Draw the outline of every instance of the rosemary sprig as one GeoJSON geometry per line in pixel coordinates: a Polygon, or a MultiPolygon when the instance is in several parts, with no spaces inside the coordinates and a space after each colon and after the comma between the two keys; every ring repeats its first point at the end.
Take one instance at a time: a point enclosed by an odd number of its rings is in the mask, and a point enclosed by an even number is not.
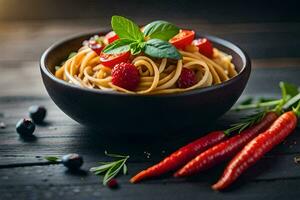
{"type": "Polygon", "coordinates": [[[255,109],[274,109],[278,112],[282,110],[283,107],[283,109],[287,109],[289,108],[296,102],[300,99],[299,91],[298,86],[285,82],[281,82],[280,81],[279,86],[281,90],[281,98],[279,99],[265,99],[261,100],[262,98],[258,101],[253,103],[252,101],[253,100],[248,98],[239,105],[233,108],[233,110],[240,111],[240,110],[255,109]]]}
{"type": "Polygon", "coordinates": [[[241,118],[240,122],[232,124],[231,127],[224,131],[225,134],[228,135],[232,132],[234,131],[238,131],[238,133],[242,132],[245,129],[249,127],[250,127],[256,123],[260,122],[262,119],[266,114],[268,110],[265,110],[258,112],[249,116],[242,118],[241,118]]]}
{"type": "Polygon", "coordinates": [[[127,156],[126,156],[115,154],[110,154],[105,151],[105,155],[110,156],[108,157],[118,158],[118,160],[110,162],[100,162],[101,165],[99,166],[90,168],[90,171],[96,175],[100,175],[104,174],[103,181],[103,185],[105,185],[113,178],[117,175],[118,175],[121,169],[124,175],[127,174],[128,169],[127,168],[126,163],[129,158],[128,154],[127,156]]]}

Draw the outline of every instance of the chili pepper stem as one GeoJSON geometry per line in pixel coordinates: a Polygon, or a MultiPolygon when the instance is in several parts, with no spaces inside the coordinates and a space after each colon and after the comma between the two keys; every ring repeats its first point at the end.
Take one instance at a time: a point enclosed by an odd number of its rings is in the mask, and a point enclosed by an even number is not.
{"type": "Polygon", "coordinates": [[[293,108],[293,111],[298,118],[300,115],[300,110],[299,112],[300,106],[300,101],[299,101],[296,107],[297,108],[293,108]]]}

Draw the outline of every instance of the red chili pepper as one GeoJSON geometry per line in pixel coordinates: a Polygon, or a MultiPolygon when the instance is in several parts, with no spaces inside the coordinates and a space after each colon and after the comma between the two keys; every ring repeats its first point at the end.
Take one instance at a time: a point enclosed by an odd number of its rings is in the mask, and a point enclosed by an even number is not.
{"type": "Polygon", "coordinates": [[[147,169],[142,171],[130,179],[131,184],[132,183],[136,183],[144,179],[158,176],[170,171],[175,170],[182,166],[201,152],[218,143],[223,140],[226,136],[224,132],[225,131],[214,131],[200,138],[193,142],[192,142],[173,153],[162,161],[155,165],[147,169]]]}
{"type": "Polygon", "coordinates": [[[282,142],[295,128],[297,124],[297,117],[294,112],[290,111],[283,114],[264,132],[260,134],[247,144],[230,162],[226,168],[220,180],[215,184],[211,187],[215,190],[221,190],[226,188],[232,183],[247,169],[263,157],[264,153],[265,154],[278,144],[282,142]]]}
{"type": "Polygon", "coordinates": [[[277,119],[278,115],[274,112],[268,112],[263,118],[260,122],[247,129],[243,131],[239,134],[232,137],[212,147],[201,153],[196,157],[190,161],[184,166],[174,174],[174,177],[180,177],[189,176],[198,172],[209,168],[233,156],[246,144],[258,134],[266,129],[277,119]]]}

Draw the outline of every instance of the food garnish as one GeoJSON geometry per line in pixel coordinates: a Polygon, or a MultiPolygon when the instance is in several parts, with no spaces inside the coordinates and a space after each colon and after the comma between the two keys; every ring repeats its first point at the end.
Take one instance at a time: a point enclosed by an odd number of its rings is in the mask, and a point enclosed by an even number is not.
{"type": "Polygon", "coordinates": [[[177,83],[179,88],[187,88],[192,86],[196,84],[197,81],[195,72],[192,70],[187,68],[183,68],[180,75],[178,80],[177,83]]]}
{"type": "Polygon", "coordinates": [[[126,163],[129,158],[129,156],[126,156],[114,154],[110,154],[105,151],[105,155],[106,155],[113,158],[115,158],[119,159],[111,162],[100,162],[101,165],[99,166],[90,168],[90,171],[96,175],[100,175],[104,174],[103,181],[103,185],[107,185],[110,180],[111,180],[121,172],[125,175],[126,173],[127,175],[127,167],[126,163]]]}
{"type": "Polygon", "coordinates": [[[114,66],[112,70],[112,83],[115,85],[128,90],[133,90],[137,87],[140,80],[140,76],[138,71],[136,67],[130,63],[126,63],[122,62],[114,66]]]}

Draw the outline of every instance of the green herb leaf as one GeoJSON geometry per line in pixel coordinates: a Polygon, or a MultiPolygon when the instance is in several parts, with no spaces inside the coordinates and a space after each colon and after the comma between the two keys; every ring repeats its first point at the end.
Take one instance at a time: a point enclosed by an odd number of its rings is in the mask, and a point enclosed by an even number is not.
{"type": "Polygon", "coordinates": [[[62,66],[55,66],[55,71],[59,70],[61,67],[62,66]]]}
{"type": "Polygon", "coordinates": [[[145,42],[136,42],[131,44],[130,45],[131,53],[132,55],[136,55],[140,53],[141,53],[141,50],[142,52],[145,46],[145,42]]]}
{"type": "Polygon", "coordinates": [[[121,39],[127,39],[131,40],[138,41],[142,42],[144,39],[143,33],[140,30],[137,24],[136,24],[132,21],[124,17],[120,16],[113,16],[111,22],[112,28],[119,37],[121,39]]]}
{"type": "Polygon", "coordinates": [[[284,82],[280,82],[279,85],[281,89],[282,93],[282,98],[284,99],[286,98],[290,98],[298,94],[299,92],[298,87],[295,85],[290,83],[284,82]]]}
{"type": "Polygon", "coordinates": [[[242,118],[239,123],[232,124],[230,128],[224,131],[224,132],[226,135],[230,135],[230,133],[234,131],[238,131],[238,133],[242,132],[245,129],[249,127],[250,127],[256,123],[260,122],[265,115],[266,115],[267,111],[265,109],[264,111],[258,112],[249,116],[242,118]]]}
{"type": "Polygon", "coordinates": [[[116,54],[129,51],[130,49],[130,44],[134,43],[134,41],[127,39],[119,39],[110,44],[106,46],[104,50],[103,51],[104,53],[111,54],[116,54]]]}
{"type": "Polygon", "coordinates": [[[144,53],[148,55],[157,58],[169,58],[178,60],[181,59],[182,56],[181,55],[174,46],[167,42],[159,39],[152,39],[147,41],[145,46],[144,53]]]}
{"type": "Polygon", "coordinates": [[[240,103],[240,105],[248,105],[252,103],[253,102],[253,98],[251,97],[249,97],[247,98],[240,103]]]}
{"type": "Polygon", "coordinates": [[[123,159],[119,161],[107,171],[103,179],[103,184],[106,185],[107,183],[108,182],[118,174],[122,168],[126,161],[126,159],[123,159]]]}
{"type": "Polygon", "coordinates": [[[124,163],[123,170],[123,174],[126,175],[128,171],[127,165],[125,164],[124,163]]]}
{"type": "Polygon", "coordinates": [[[94,167],[90,168],[90,171],[96,174],[100,174],[105,171],[106,171],[110,168],[116,163],[112,162],[107,164],[106,164],[96,167],[94,167]]]}
{"type": "Polygon", "coordinates": [[[67,59],[69,59],[73,57],[78,53],[76,52],[71,52],[68,57],[67,59]]]}
{"type": "Polygon", "coordinates": [[[162,40],[167,41],[177,34],[179,34],[178,33],[180,29],[173,24],[170,23],[165,21],[158,20],[158,21],[151,22],[151,23],[145,26],[144,31],[143,31],[145,36],[149,36],[151,38],[161,39],[162,40]]]}
{"type": "Polygon", "coordinates": [[[123,174],[126,174],[127,172],[127,168],[126,163],[129,158],[129,156],[125,156],[116,154],[110,154],[105,151],[105,154],[108,156],[116,158],[118,158],[120,159],[115,161],[109,162],[100,162],[103,163],[103,164],[99,166],[90,168],[90,171],[94,173],[95,175],[99,175],[105,173],[103,180],[103,184],[106,185],[108,181],[115,177],[115,176],[119,174],[119,173],[123,168],[123,174]]]}
{"type": "Polygon", "coordinates": [[[55,156],[45,156],[47,157],[43,157],[50,162],[56,163],[60,161],[60,158],[59,158],[55,156]]]}

